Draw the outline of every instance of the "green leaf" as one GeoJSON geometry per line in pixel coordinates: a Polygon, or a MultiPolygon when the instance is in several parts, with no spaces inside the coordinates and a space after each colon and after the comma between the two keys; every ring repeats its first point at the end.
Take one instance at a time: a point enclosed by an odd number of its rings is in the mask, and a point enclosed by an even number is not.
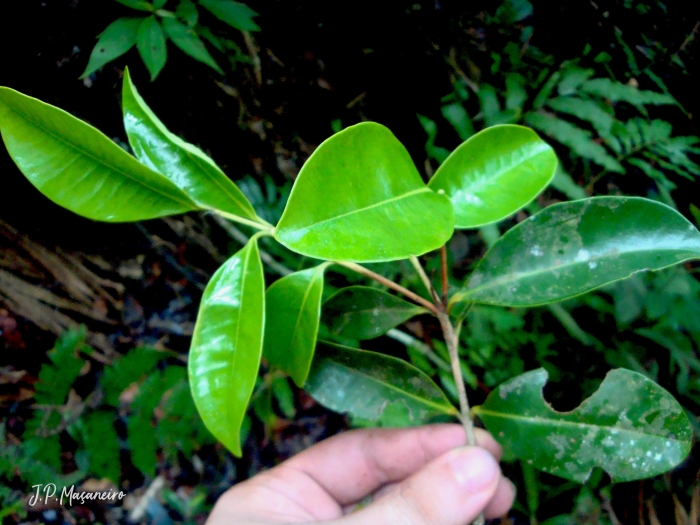
{"type": "Polygon", "coordinates": [[[322,259],[343,261],[376,262],[403,259],[439,248],[451,237],[454,225],[454,214],[448,198],[435,193],[424,184],[407,151],[388,129],[376,123],[366,122],[348,128],[332,136],[320,145],[301,169],[275,233],[277,240],[295,252],[322,259]]]}
{"type": "Polygon", "coordinates": [[[321,341],[317,347],[311,373],[304,389],[320,403],[329,409],[348,414],[357,422],[379,426],[408,426],[424,424],[432,418],[441,415],[456,415],[457,412],[437,385],[424,373],[402,360],[378,353],[353,349],[321,341]]]}
{"type": "Polygon", "coordinates": [[[536,468],[561,477],[582,483],[587,480],[594,466],[607,470],[614,482],[630,481],[650,477],[668,471],[680,463],[691,450],[692,429],[683,409],[668,392],[641,374],[623,369],[610,371],[597,391],[573,411],[562,413],[554,411],[543,399],[542,390],[549,377],[545,369],[538,369],[519,376],[499,386],[475,412],[488,429],[507,450],[536,468]]]}
{"type": "Polygon", "coordinates": [[[166,358],[168,354],[149,348],[144,348],[138,347],[131,350],[125,355],[117,359],[110,365],[106,367],[100,380],[100,384],[104,392],[104,403],[115,407],[119,407],[119,397],[130,385],[139,380],[145,375],[152,372],[159,361],[166,358]]]}
{"type": "Polygon", "coordinates": [[[73,383],[79,375],[85,361],[77,355],[77,351],[84,347],[85,328],[79,330],[68,330],[58,338],[53,349],[47,354],[52,363],[42,365],[35,388],[36,389],[34,401],[38,404],[51,405],[64,405],[73,383]]]}
{"type": "Polygon", "coordinates": [[[197,206],[168,179],[144,166],[98,130],[55,107],[7,88],[0,87],[0,132],[10,155],[22,172],[37,189],[54,202],[80,215],[96,220],[111,222],[137,221],[195,210],[197,206]]]}
{"type": "Polygon", "coordinates": [[[167,48],[165,35],[161,26],[155,16],[144,19],[139,28],[136,43],[139,53],[151,76],[151,81],[155,80],[167,61],[167,48]]]}
{"type": "Polygon", "coordinates": [[[667,94],[650,91],[640,90],[636,87],[620,83],[607,78],[597,78],[584,82],[581,88],[584,92],[598,96],[609,100],[613,102],[625,102],[635,106],[643,110],[645,105],[663,105],[676,104],[675,98],[667,94]]]}
{"type": "MultiPolygon", "coordinates": [[[[175,11],[176,16],[182,20],[189,27],[194,27],[198,21],[199,13],[195,4],[189,0],[181,0],[175,11]]],[[[207,33],[211,32],[206,28],[200,28],[200,34],[207,39],[207,33]]],[[[223,51],[223,48],[218,50],[223,51]]]]}
{"type": "Polygon", "coordinates": [[[322,320],[333,335],[349,339],[357,339],[361,340],[376,338],[413,317],[428,312],[425,308],[418,306],[378,289],[360,286],[351,286],[341,290],[326,301],[323,306],[322,320]]]}
{"type": "Polygon", "coordinates": [[[527,204],[539,194],[553,178],[556,170],[557,158],[552,148],[528,128],[512,125],[499,125],[482,131],[460,145],[439,168],[429,183],[429,187],[437,192],[443,192],[449,196],[455,211],[456,228],[473,228],[496,222],[514,213],[527,204]]]}
{"type": "Polygon", "coordinates": [[[600,104],[592,100],[582,99],[575,97],[558,97],[548,101],[548,105],[553,109],[561,113],[568,114],[585,121],[590,122],[593,127],[600,136],[607,139],[610,135],[615,119],[612,113],[603,109],[600,104]]]}
{"type": "Polygon", "coordinates": [[[297,386],[302,387],[307,378],[313,357],[318,330],[324,279],[324,272],[329,262],[319,266],[285,276],[274,283],[266,292],[266,321],[263,353],[271,365],[279,368],[290,375],[297,386]]]}
{"type": "Polygon", "coordinates": [[[139,387],[138,392],[131,405],[133,413],[127,421],[127,440],[131,453],[132,463],[147,476],[154,477],[157,464],[157,455],[158,441],[156,435],[156,429],[152,423],[155,409],[159,406],[166,392],[170,391],[180,383],[184,383],[186,374],[184,367],[178,366],[169,366],[163,372],[157,371],[149,376],[139,387]]]}
{"type": "Polygon", "coordinates": [[[624,173],[624,169],[617,160],[608,153],[604,147],[592,140],[591,133],[575,126],[567,121],[558,118],[550,114],[538,112],[531,112],[526,115],[525,120],[527,124],[539,130],[568,147],[579,156],[589,159],[610,171],[624,173]]]}
{"type": "Polygon", "coordinates": [[[119,18],[108,26],[101,34],[97,43],[93,49],[87,66],[80,78],[85,78],[109,62],[124,54],[136,44],[139,28],[144,18],[119,18]]]}
{"type": "Polygon", "coordinates": [[[158,445],[156,437],[155,429],[151,422],[152,414],[139,413],[129,418],[127,422],[127,441],[131,454],[131,460],[134,466],[140,470],[146,476],[155,477],[157,462],[157,451],[158,445]]]}
{"type": "Polygon", "coordinates": [[[570,66],[562,71],[560,80],[558,82],[558,92],[560,96],[573,95],[579,90],[580,86],[592,76],[596,72],[592,69],[584,69],[577,66],[570,66]]]}
{"type": "Polygon", "coordinates": [[[255,383],[261,358],[265,311],[264,300],[264,276],[256,240],[254,239],[234,255],[214,274],[206,288],[202,299],[193,335],[188,364],[190,385],[195,404],[207,428],[218,439],[237,456],[241,456],[240,430],[255,383]]]}
{"type": "Polygon", "coordinates": [[[443,116],[451,125],[455,130],[461,140],[466,140],[475,133],[472,122],[467,112],[461,103],[454,103],[442,107],[441,112],[443,116]]]}
{"type": "Polygon", "coordinates": [[[691,203],[689,207],[689,209],[695,221],[696,225],[700,225],[700,208],[697,206],[691,203]]]}
{"type": "Polygon", "coordinates": [[[238,188],[204,152],[170,132],[147,105],[132,82],[127,68],[124,76],[122,96],[123,100],[124,123],[130,144],[137,158],[148,167],[163,174],[203,208],[217,209],[250,220],[259,221],[252,206],[238,188]]]}
{"type": "Polygon", "coordinates": [[[172,18],[164,18],[162,22],[165,32],[172,42],[186,54],[191,57],[207,65],[223,76],[224,72],[209,53],[204,44],[195,33],[192,29],[172,18]]]}
{"type": "Polygon", "coordinates": [[[117,2],[127,7],[138,10],[150,12],[154,11],[154,6],[148,2],[140,0],[114,0],[117,2]]]}
{"type": "Polygon", "coordinates": [[[260,27],[253,21],[253,17],[259,16],[256,12],[244,4],[230,0],[199,0],[199,4],[210,12],[220,20],[241,31],[259,31],[260,27]]]}
{"type": "Polygon", "coordinates": [[[637,272],[662,269],[700,256],[700,232],[674,209],[660,203],[636,197],[598,197],[553,205],[517,225],[500,238],[482,260],[470,277],[465,288],[453,296],[451,304],[467,301],[510,306],[533,306],[561,300],[581,294],[611,282],[626,278],[637,272]]]}
{"type": "Polygon", "coordinates": [[[88,454],[89,462],[89,469],[92,474],[101,478],[106,477],[118,485],[120,480],[120,451],[119,440],[114,425],[115,418],[113,412],[99,411],[92,413],[85,417],[84,430],[85,448],[88,454]]]}
{"type": "Polygon", "coordinates": [[[157,10],[161,9],[164,7],[168,0],[153,0],[153,8],[157,10]]]}

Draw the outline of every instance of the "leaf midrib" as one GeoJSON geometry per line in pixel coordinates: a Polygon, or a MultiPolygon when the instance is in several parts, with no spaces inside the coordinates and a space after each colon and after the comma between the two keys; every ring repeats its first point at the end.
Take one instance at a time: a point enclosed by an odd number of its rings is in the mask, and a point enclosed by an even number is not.
{"type": "Polygon", "coordinates": [[[357,369],[350,367],[331,358],[327,358],[334,364],[343,368],[354,374],[362,376],[379,385],[398,392],[405,396],[413,399],[423,404],[439,409],[441,413],[446,413],[452,415],[456,413],[456,409],[449,403],[445,405],[440,405],[433,401],[427,400],[414,394],[410,393],[395,386],[389,383],[385,383],[357,369]],[[449,407],[450,410],[446,412],[445,409],[449,407]]]}
{"type": "MultiPolygon", "coordinates": [[[[575,265],[586,264],[607,258],[609,254],[591,257],[583,261],[574,261],[553,267],[551,266],[533,271],[513,274],[515,276],[506,276],[492,280],[482,285],[477,286],[473,288],[467,288],[463,293],[454,296],[461,299],[469,296],[479,291],[495,287],[509,284],[522,279],[526,279],[555,270],[564,269],[575,265]]],[[[652,248],[640,250],[626,250],[618,251],[615,255],[625,254],[652,252],[675,252],[687,250],[692,252],[692,249],[680,249],[666,248],[664,249],[652,248]]],[[[679,263],[684,261],[671,262],[671,265],[679,263]]],[[[634,271],[642,271],[649,270],[649,268],[634,271]]],[[[699,258],[700,252],[695,252],[699,258]]]]}
{"type": "MultiPolygon", "coordinates": [[[[290,339],[290,345],[293,351],[294,351],[298,330],[301,318],[304,311],[307,300],[311,291],[316,284],[319,274],[323,272],[323,267],[315,269],[315,270],[308,287],[306,289],[304,295],[302,299],[301,306],[297,315],[292,333],[292,337],[290,339]]],[[[315,345],[315,340],[312,346],[313,348],[315,345]]],[[[303,377],[304,381],[307,379],[303,377]]]]}
{"type": "MultiPolygon", "coordinates": [[[[242,204],[239,199],[239,195],[231,192],[231,188],[227,186],[215,176],[210,175],[208,170],[212,169],[224,176],[233,186],[233,184],[219,168],[210,164],[187,148],[179,145],[175,139],[181,140],[184,144],[189,145],[188,143],[165,128],[164,124],[160,123],[162,127],[156,122],[151,119],[147,112],[141,106],[136,96],[132,93],[132,97],[140,111],[147,116],[141,121],[151,121],[154,127],[161,133],[165,140],[171,144],[179,150],[183,151],[185,156],[196,165],[200,172],[204,173],[208,180],[220,188],[226,195],[230,197],[241,210],[250,211],[246,209],[246,205],[251,205],[245,200],[242,204]]],[[[253,216],[247,214],[248,218],[253,219],[257,218],[253,212],[253,216]]],[[[131,112],[133,117],[139,119],[131,112]]],[[[127,135],[131,135],[127,129],[127,135]]]]}
{"type": "MultiPolygon", "coordinates": [[[[104,161],[87,152],[76,145],[51,131],[12,105],[5,103],[8,108],[22,117],[32,125],[58,141],[66,145],[70,149],[91,159],[103,166],[108,170],[116,173],[133,182],[159,194],[168,199],[186,206],[191,210],[196,209],[196,203],[187,198],[187,201],[181,200],[147,184],[143,180],[133,177],[128,173],[108,164],[104,161]]],[[[101,138],[107,141],[143,168],[166,180],[170,183],[179,191],[182,191],[163,175],[150,169],[139,162],[138,160],[122,150],[105,135],[99,130],[78,119],[82,124],[91,128],[91,130],[99,134],[101,138]]],[[[54,108],[65,116],[74,117],[63,110],[59,108],[54,108]]]]}
{"type": "Polygon", "coordinates": [[[628,433],[640,436],[657,438],[678,443],[688,443],[675,437],[666,437],[655,434],[644,433],[640,431],[621,428],[619,427],[610,427],[582,422],[575,422],[559,419],[549,419],[539,416],[534,416],[528,417],[514,414],[495,412],[480,407],[476,411],[476,415],[485,414],[494,417],[505,419],[510,419],[526,421],[531,424],[549,424],[553,426],[569,426],[579,428],[582,426],[588,428],[616,430],[621,433],[628,433]]]}
{"type": "Polygon", "coordinates": [[[464,187],[464,192],[473,195],[485,187],[494,185],[495,181],[500,178],[506,173],[518,168],[522,164],[550,151],[552,150],[546,143],[542,148],[529,155],[519,162],[501,170],[490,176],[473,179],[473,183],[464,187]]]}
{"type": "Polygon", "coordinates": [[[434,193],[430,188],[424,187],[408,192],[404,194],[387,199],[371,205],[360,208],[347,212],[300,227],[293,227],[281,228],[278,226],[277,231],[279,235],[287,231],[297,231],[310,230],[319,227],[320,225],[342,219],[352,215],[362,213],[374,208],[386,205],[412,196],[421,193],[425,193],[429,192],[434,193]]]}

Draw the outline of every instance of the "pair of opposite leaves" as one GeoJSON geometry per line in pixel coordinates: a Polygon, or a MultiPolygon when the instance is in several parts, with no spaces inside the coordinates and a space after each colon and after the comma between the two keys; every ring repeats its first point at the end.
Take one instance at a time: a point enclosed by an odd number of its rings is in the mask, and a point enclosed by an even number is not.
{"type": "MultiPolygon", "coordinates": [[[[326,140],[305,164],[295,184],[283,216],[274,233],[278,241],[297,253],[327,260],[374,262],[400,259],[437,249],[447,241],[455,228],[471,228],[503,219],[533,199],[551,181],[557,161],[552,149],[529,129],[517,126],[501,126],[483,131],[456,149],[426,187],[406,151],[389,130],[379,124],[368,122],[351,127],[326,140]]],[[[241,221],[269,227],[257,215],[245,197],[204,152],[169,132],[143,101],[126,71],[123,89],[124,125],[138,162],[100,132],[59,109],[6,88],[0,88],[1,131],[9,152],[25,176],[43,193],[58,204],[88,218],[112,222],[136,221],[195,210],[219,210],[241,221]]]]}

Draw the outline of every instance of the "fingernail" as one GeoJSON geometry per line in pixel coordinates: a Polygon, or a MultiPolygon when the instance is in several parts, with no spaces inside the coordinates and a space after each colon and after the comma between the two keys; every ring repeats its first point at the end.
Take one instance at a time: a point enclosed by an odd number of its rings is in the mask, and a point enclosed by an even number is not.
{"type": "Polygon", "coordinates": [[[477,447],[466,447],[456,451],[450,461],[457,482],[465,488],[469,493],[478,493],[484,491],[492,485],[498,475],[499,469],[498,465],[494,458],[484,449],[477,447]]]}

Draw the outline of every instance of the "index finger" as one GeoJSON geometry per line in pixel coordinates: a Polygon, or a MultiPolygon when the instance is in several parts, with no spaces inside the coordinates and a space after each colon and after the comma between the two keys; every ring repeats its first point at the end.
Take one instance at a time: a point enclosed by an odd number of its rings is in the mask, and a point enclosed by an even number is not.
{"type": "MultiPolygon", "coordinates": [[[[339,505],[348,505],[360,500],[386,484],[403,480],[435,458],[452,449],[466,444],[465,432],[462,426],[454,424],[439,424],[412,428],[388,429],[366,429],[347,431],[326,440],[308,449],[280,465],[300,471],[309,476],[329,494],[339,505]]],[[[500,446],[485,430],[475,429],[478,446],[485,448],[499,461],[502,452],[500,446]]]]}

